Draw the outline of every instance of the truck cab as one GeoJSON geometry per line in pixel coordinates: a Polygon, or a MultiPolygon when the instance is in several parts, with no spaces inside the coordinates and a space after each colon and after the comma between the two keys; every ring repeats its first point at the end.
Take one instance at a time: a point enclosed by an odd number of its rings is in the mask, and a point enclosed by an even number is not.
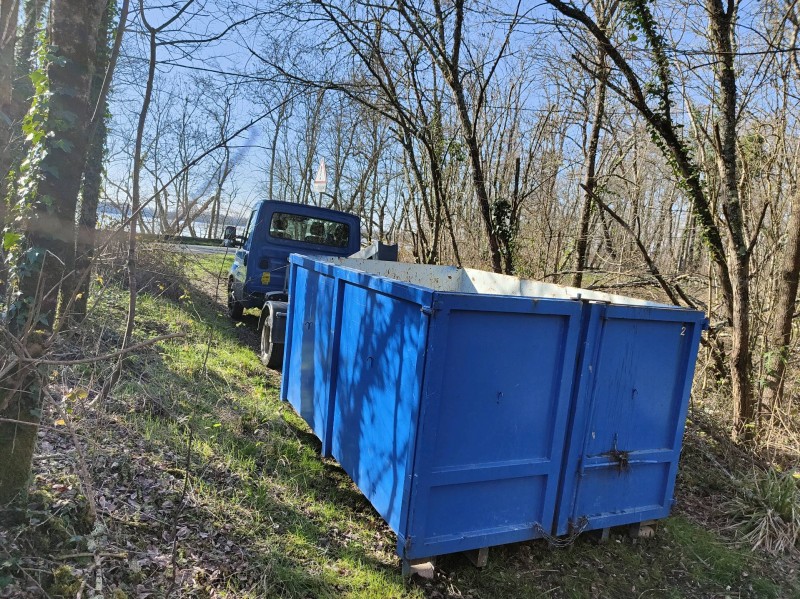
{"type": "Polygon", "coordinates": [[[359,217],[348,213],[319,207],[265,199],[256,205],[250,215],[244,234],[239,237],[233,227],[226,227],[224,245],[236,247],[234,258],[228,277],[228,312],[232,318],[239,319],[246,308],[260,308],[262,312],[259,321],[262,340],[262,361],[273,367],[279,366],[282,355],[287,296],[288,257],[293,253],[326,256],[349,256],[359,251],[361,245],[359,217]]]}

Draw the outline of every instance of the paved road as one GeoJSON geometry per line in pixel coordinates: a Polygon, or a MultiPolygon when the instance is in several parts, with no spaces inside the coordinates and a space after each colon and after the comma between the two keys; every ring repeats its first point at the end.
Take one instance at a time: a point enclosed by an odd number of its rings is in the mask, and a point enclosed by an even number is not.
{"type": "Polygon", "coordinates": [[[199,245],[194,245],[182,244],[178,246],[185,252],[195,254],[225,254],[227,250],[230,256],[235,253],[235,248],[226,248],[221,246],[199,245]]]}

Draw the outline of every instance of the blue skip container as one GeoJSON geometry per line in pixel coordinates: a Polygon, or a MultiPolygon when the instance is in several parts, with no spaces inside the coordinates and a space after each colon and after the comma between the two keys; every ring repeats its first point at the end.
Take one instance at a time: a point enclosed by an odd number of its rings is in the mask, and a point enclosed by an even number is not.
{"type": "Polygon", "coordinates": [[[398,536],[397,551],[404,563],[448,553],[662,518],[669,514],[697,350],[705,319],[701,312],[623,297],[454,267],[291,255],[290,296],[281,393],[321,439],[323,455],[334,457],[398,536]]]}

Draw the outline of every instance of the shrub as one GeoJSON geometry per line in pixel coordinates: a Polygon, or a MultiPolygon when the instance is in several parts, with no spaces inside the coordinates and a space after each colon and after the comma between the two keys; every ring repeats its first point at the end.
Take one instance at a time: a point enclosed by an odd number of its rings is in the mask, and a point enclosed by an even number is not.
{"type": "Polygon", "coordinates": [[[736,497],[725,506],[733,521],[732,527],[736,529],[742,540],[754,548],[773,553],[795,551],[800,543],[800,473],[796,471],[784,472],[774,469],[764,471],[756,470],[752,477],[742,482],[736,497]]]}
{"type": "MultiPolygon", "coordinates": [[[[136,258],[136,277],[138,291],[175,300],[181,297],[188,287],[186,272],[188,257],[177,245],[150,242],[146,243],[141,242],[137,244],[136,258]]],[[[98,265],[98,274],[103,280],[117,281],[123,288],[128,289],[127,254],[126,244],[118,243],[109,245],[106,259],[98,265]]]]}

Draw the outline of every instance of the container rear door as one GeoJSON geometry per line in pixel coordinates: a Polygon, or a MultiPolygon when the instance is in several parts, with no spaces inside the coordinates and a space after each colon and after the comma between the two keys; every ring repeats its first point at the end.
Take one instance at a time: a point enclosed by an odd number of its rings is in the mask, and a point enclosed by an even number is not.
{"type": "Polygon", "coordinates": [[[441,307],[431,319],[417,452],[407,539],[399,551],[408,559],[538,538],[553,528],[567,417],[580,328],[580,303],[571,301],[472,295],[441,294],[441,307]]]}
{"type": "Polygon", "coordinates": [[[671,506],[682,436],[702,324],[703,314],[694,311],[598,305],[586,305],[585,345],[576,395],[559,509],[557,533],[565,534],[574,526],[586,530],[633,523],[666,517],[671,506]]]}

